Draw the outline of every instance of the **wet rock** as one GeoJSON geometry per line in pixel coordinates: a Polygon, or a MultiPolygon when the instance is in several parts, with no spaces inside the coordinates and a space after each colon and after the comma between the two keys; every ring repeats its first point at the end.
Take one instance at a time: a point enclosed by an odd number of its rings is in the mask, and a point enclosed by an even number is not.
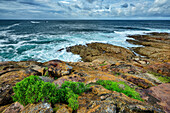
{"type": "Polygon", "coordinates": [[[26,107],[25,105],[24,111],[23,109],[21,113],[52,113],[53,111],[50,103],[45,103],[39,102],[41,103],[33,104],[28,104],[26,107]]]}
{"type": "Polygon", "coordinates": [[[13,103],[2,112],[5,113],[17,113],[21,112],[24,108],[25,107],[18,102],[14,102],[16,103],[13,103]]]}

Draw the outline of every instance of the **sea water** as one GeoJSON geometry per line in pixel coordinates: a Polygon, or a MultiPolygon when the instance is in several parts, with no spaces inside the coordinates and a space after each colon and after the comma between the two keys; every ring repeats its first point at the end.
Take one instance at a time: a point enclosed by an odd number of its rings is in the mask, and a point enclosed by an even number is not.
{"type": "Polygon", "coordinates": [[[26,61],[33,60],[43,62],[55,59],[59,59],[59,60],[75,62],[81,59],[79,55],[75,55],[69,52],[66,52],[66,48],[59,52],[60,49],[79,44],[85,45],[86,43],[97,42],[107,43],[127,48],[132,47],[136,47],[140,45],[134,45],[127,42],[126,41],[128,35],[141,34],[152,32],[166,32],[170,33],[170,21],[166,20],[126,20],[0,20],[0,61],[26,61]]]}

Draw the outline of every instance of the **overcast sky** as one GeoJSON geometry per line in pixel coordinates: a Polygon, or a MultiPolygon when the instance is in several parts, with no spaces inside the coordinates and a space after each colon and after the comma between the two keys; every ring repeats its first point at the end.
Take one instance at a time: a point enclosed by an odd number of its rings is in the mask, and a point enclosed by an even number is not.
{"type": "Polygon", "coordinates": [[[170,19],[170,0],[0,0],[0,19],[170,19]]]}

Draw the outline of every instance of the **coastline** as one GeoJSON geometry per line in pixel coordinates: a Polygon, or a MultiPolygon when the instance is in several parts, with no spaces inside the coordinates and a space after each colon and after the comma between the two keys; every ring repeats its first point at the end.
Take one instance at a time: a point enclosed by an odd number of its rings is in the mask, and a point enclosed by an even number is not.
{"type": "MultiPolygon", "coordinates": [[[[83,62],[65,62],[57,60],[54,60],[43,63],[34,61],[30,61],[12,62],[14,61],[2,62],[0,64],[0,87],[1,91],[0,102],[0,111],[3,112],[10,110],[14,110],[13,107],[18,105],[19,111],[27,112],[31,109],[35,109],[35,108],[42,103],[36,104],[29,104],[25,108],[19,104],[13,103],[11,96],[14,95],[12,88],[18,82],[31,75],[45,76],[48,72],[48,76],[42,79],[45,81],[49,81],[60,86],[66,81],[82,82],[86,84],[93,84],[91,87],[91,91],[82,94],[78,99],[79,103],[79,107],[76,113],[91,112],[104,112],[108,108],[114,111],[118,110],[120,112],[147,112],[145,111],[154,112],[166,112],[170,111],[170,107],[168,103],[170,102],[169,94],[170,92],[170,71],[169,73],[170,67],[170,34],[166,33],[151,33],[144,35],[135,35],[127,36],[134,39],[127,39],[128,42],[134,44],[138,45],[142,45],[142,47],[135,47],[128,49],[122,47],[116,46],[110,44],[98,43],[92,43],[84,45],[79,45],[73,46],[66,48],[67,51],[81,56],[83,62]],[[142,99],[144,99],[144,102],[139,101],[131,98],[121,93],[109,91],[100,85],[95,84],[97,80],[111,80],[116,82],[121,81],[125,82],[129,86],[133,88],[140,93],[142,99]],[[133,51],[140,55],[143,56],[136,56],[133,51]]],[[[63,111],[60,109],[65,109],[66,111],[71,112],[69,107],[65,104],[61,103],[59,106],[59,104],[55,105],[59,111],[63,111]]],[[[46,108],[45,110],[53,109],[51,105],[50,108],[46,108]]],[[[43,108],[37,108],[40,110],[43,108]]]]}

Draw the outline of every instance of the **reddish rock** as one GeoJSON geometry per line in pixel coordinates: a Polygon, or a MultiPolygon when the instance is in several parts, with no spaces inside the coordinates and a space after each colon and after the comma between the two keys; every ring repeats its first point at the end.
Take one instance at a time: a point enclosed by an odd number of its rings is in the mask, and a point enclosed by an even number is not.
{"type": "Polygon", "coordinates": [[[163,106],[164,110],[168,113],[170,113],[170,83],[165,83],[167,84],[163,84],[153,87],[149,88],[148,90],[149,94],[158,99],[159,101],[160,102],[156,102],[160,105],[163,106]]]}

